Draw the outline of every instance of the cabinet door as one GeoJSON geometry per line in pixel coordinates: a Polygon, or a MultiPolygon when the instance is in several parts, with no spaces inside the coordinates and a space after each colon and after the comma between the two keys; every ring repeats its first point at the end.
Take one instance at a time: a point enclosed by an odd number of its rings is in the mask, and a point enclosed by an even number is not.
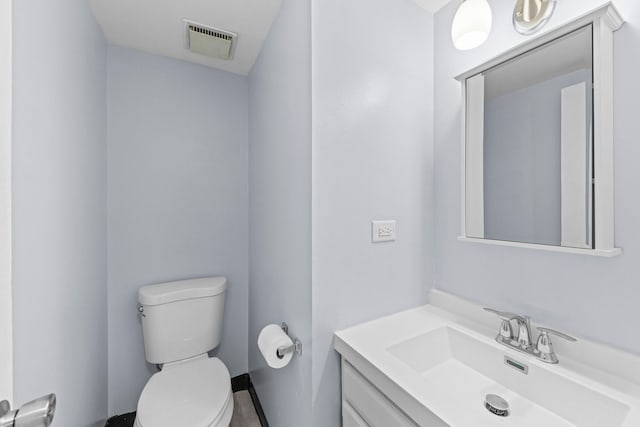
{"type": "MultiPolygon", "coordinates": [[[[365,425],[371,427],[419,427],[412,421],[374,386],[359,373],[348,363],[343,360],[342,367],[342,382],[343,398],[355,411],[366,424],[365,425]]],[[[354,424],[356,427],[360,424],[354,424]]]]}
{"type": "Polygon", "coordinates": [[[351,406],[347,401],[343,400],[342,403],[342,409],[343,427],[370,427],[351,406]]]}

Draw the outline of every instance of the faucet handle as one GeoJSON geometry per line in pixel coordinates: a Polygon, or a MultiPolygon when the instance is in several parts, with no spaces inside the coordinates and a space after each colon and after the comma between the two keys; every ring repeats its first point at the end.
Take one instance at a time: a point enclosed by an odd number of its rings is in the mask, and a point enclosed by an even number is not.
{"type": "Polygon", "coordinates": [[[495,314],[501,319],[504,321],[510,321],[516,319],[521,316],[510,312],[505,312],[486,307],[482,310],[495,314]]]}
{"type": "Polygon", "coordinates": [[[543,335],[545,334],[549,334],[557,336],[571,342],[577,342],[577,339],[571,336],[566,334],[549,328],[541,327],[536,327],[543,335]]]}
{"type": "Polygon", "coordinates": [[[510,342],[514,337],[513,332],[510,321],[519,317],[519,316],[513,313],[508,312],[504,312],[489,308],[484,308],[485,311],[490,312],[497,315],[502,321],[500,328],[500,331],[496,339],[499,342],[510,342]]]}
{"type": "Polygon", "coordinates": [[[552,329],[541,327],[536,327],[540,331],[540,335],[537,342],[536,350],[539,354],[539,357],[544,361],[550,363],[558,363],[558,359],[553,349],[553,347],[549,334],[554,335],[562,338],[568,341],[576,343],[577,339],[573,337],[558,331],[552,329]]]}

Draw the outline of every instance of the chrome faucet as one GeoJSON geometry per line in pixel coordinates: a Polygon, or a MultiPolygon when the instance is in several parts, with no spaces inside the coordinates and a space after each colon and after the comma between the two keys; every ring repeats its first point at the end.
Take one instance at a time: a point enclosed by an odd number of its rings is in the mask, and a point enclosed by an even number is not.
{"type": "Polygon", "coordinates": [[[572,342],[577,342],[575,338],[565,334],[548,328],[538,327],[540,333],[535,348],[532,344],[532,340],[530,318],[527,316],[521,316],[513,313],[500,311],[488,308],[483,310],[496,314],[502,321],[498,335],[496,337],[496,341],[501,344],[513,349],[533,356],[544,362],[554,364],[558,364],[558,359],[553,349],[553,346],[549,335],[555,335],[572,342]],[[517,336],[514,335],[511,322],[515,320],[518,326],[518,332],[517,336]]]}
{"type": "Polygon", "coordinates": [[[521,347],[526,348],[531,348],[531,333],[530,318],[527,316],[516,316],[515,319],[518,325],[518,340],[517,340],[521,347]]]}

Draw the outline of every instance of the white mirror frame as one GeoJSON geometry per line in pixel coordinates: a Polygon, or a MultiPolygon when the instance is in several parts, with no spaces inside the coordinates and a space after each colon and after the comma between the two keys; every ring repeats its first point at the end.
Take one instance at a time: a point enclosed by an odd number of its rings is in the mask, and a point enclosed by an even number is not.
{"type": "Polygon", "coordinates": [[[613,33],[625,23],[612,3],[608,3],[558,28],[520,45],[456,77],[462,86],[462,162],[461,235],[458,240],[468,242],[527,248],[569,253],[611,257],[621,254],[622,250],[614,246],[614,127],[613,104],[613,33]],[[502,63],[590,24],[593,24],[593,65],[594,87],[593,99],[594,105],[594,163],[595,167],[594,204],[595,221],[594,226],[595,249],[587,249],[516,242],[502,241],[469,237],[467,232],[468,228],[466,183],[467,157],[467,136],[472,134],[469,128],[481,129],[484,124],[468,120],[466,84],[468,79],[502,63]]]}
{"type": "Polygon", "coordinates": [[[11,234],[11,151],[12,107],[12,1],[1,1],[0,6],[0,401],[6,399],[12,402],[13,394],[12,313],[11,234]]]}

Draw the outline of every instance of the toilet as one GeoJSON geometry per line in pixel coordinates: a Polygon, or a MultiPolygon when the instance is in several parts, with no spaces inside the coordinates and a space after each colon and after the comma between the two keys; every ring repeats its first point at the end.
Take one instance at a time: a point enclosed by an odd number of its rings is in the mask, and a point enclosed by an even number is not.
{"type": "Polygon", "coordinates": [[[208,277],[198,279],[178,281],[145,286],[139,289],[138,299],[143,331],[146,360],[152,364],[162,365],[162,369],[151,377],[145,386],[139,399],[135,423],[135,427],[228,427],[233,413],[233,396],[229,371],[219,358],[208,357],[208,353],[220,344],[227,280],[223,277],[208,277]]]}

